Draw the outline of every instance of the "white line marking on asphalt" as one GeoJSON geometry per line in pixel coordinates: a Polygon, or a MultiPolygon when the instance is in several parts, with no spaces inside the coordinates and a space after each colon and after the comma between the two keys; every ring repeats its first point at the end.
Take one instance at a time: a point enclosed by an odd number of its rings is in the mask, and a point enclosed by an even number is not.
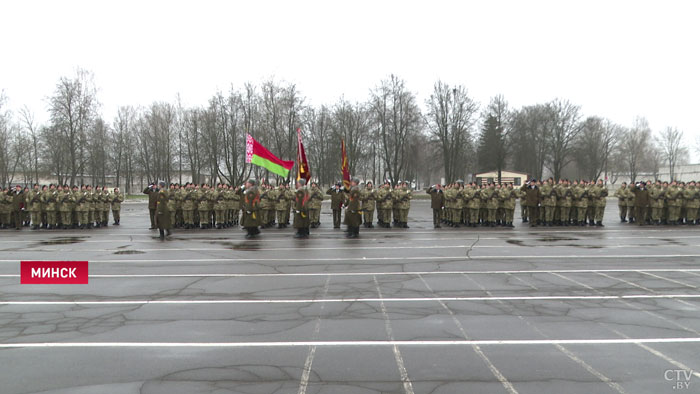
{"type": "MultiPolygon", "coordinates": [[[[298,261],[304,262],[323,261],[331,262],[336,261],[403,261],[407,260],[414,261],[453,260],[457,261],[464,260],[464,254],[454,256],[429,256],[417,257],[413,256],[403,257],[366,257],[310,258],[224,258],[198,259],[94,259],[89,261],[93,263],[161,263],[184,262],[243,262],[247,261],[256,262],[272,262],[277,261],[281,262],[298,261]]],[[[700,254],[671,254],[661,255],[642,254],[638,255],[496,255],[470,256],[471,260],[538,260],[561,259],[565,260],[578,259],[594,260],[599,259],[666,259],[689,258],[700,258],[700,254]]],[[[17,263],[20,259],[1,259],[0,263],[17,263]]],[[[31,258],[32,261],[55,261],[55,259],[51,260],[31,258]]],[[[23,260],[30,260],[28,257],[23,260]]]]}
{"type": "MultiPolygon", "coordinates": [[[[297,247],[266,248],[252,247],[247,249],[241,246],[240,247],[216,248],[212,247],[200,248],[143,248],[138,250],[142,252],[204,252],[221,251],[252,252],[256,253],[270,251],[317,251],[340,250],[357,250],[359,246],[353,246],[315,247],[309,247],[301,249],[297,247]]],[[[455,245],[439,245],[413,246],[409,244],[396,246],[360,246],[364,250],[372,250],[435,249],[510,249],[512,248],[519,249],[523,247],[519,245],[479,245],[475,246],[455,245]]],[[[50,249],[30,249],[21,252],[44,253],[67,252],[93,253],[98,252],[119,252],[128,251],[128,249],[90,249],[72,248],[50,249]]],[[[600,249],[619,249],[637,248],[641,245],[631,244],[614,244],[597,246],[600,249]]],[[[560,248],[569,247],[573,245],[568,245],[546,244],[547,248],[556,247],[560,248]]],[[[686,247],[695,247],[700,246],[700,244],[690,244],[686,247]]],[[[586,244],[575,245],[578,246],[591,246],[586,244]]]]}
{"type": "Polygon", "coordinates": [[[641,271],[639,272],[643,274],[649,276],[666,281],[682,285],[683,286],[690,288],[697,289],[697,286],[691,285],[684,282],[668,278],[654,274],[645,271],[641,271]]]}
{"type": "MultiPolygon", "coordinates": [[[[624,279],[614,277],[605,273],[600,273],[600,272],[596,274],[615,280],[616,280],[634,287],[647,291],[651,293],[658,294],[658,292],[652,289],[647,288],[638,284],[628,281],[624,279]]],[[[693,308],[693,310],[697,310],[696,306],[692,304],[682,300],[673,300],[687,306],[693,308]]]]}
{"type": "MultiPolygon", "coordinates": [[[[246,243],[264,243],[268,241],[290,240],[290,236],[277,237],[268,235],[262,238],[249,240],[230,237],[226,238],[222,237],[212,237],[184,236],[190,234],[177,234],[173,241],[201,242],[232,241],[242,241],[246,243]]],[[[424,238],[373,238],[363,237],[349,242],[372,241],[381,241],[388,240],[404,242],[425,241],[435,242],[436,241],[464,241],[475,240],[478,238],[464,237],[446,237],[424,238]]],[[[128,242],[134,244],[153,244],[157,236],[153,234],[153,239],[143,240],[136,240],[130,239],[136,234],[111,234],[125,237],[122,239],[89,239],[79,240],[74,244],[95,243],[109,243],[128,242]]],[[[30,234],[41,236],[33,237],[23,233],[21,239],[0,240],[0,243],[28,243],[40,241],[51,241],[51,238],[46,238],[48,234],[30,234]]],[[[613,236],[604,238],[605,241],[624,239],[659,239],[664,240],[669,237],[663,236],[627,236],[617,237],[613,236]]],[[[504,241],[508,239],[512,239],[513,233],[507,233],[508,237],[479,237],[481,241],[489,240],[504,241]]],[[[520,240],[537,240],[542,238],[545,234],[544,233],[536,236],[518,236],[514,238],[520,240]]],[[[335,241],[341,239],[336,237],[311,237],[321,240],[335,241]]],[[[698,239],[700,236],[674,236],[673,239],[698,239]]],[[[53,233],[57,239],[65,238],[74,235],[53,233]]],[[[595,241],[599,239],[580,238],[579,241],[595,241]]],[[[564,233],[557,232],[555,233],[548,233],[548,235],[559,235],[564,233]]],[[[87,237],[84,235],[75,235],[77,237],[87,237]]],[[[550,245],[552,241],[547,241],[547,245],[550,245]]]]}
{"type": "Polygon", "coordinates": [[[496,301],[564,300],[613,300],[636,299],[700,299],[700,294],[640,294],[638,295],[606,295],[574,296],[502,296],[458,297],[417,297],[395,298],[338,298],[302,299],[237,299],[185,300],[126,300],[74,301],[0,301],[0,306],[8,305],[139,305],[152,304],[156,305],[201,304],[288,304],[311,303],[341,303],[364,302],[370,303],[383,302],[428,302],[441,301],[445,302],[468,301],[481,301],[485,302],[496,301]]]}
{"type": "MultiPolygon", "coordinates": [[[[316,346],[310,346],[309,351],[306,358],[298,392],[298,394],[305,394],[308,385],[308,381],[310,376],[314,356],[316,350],[316,346]]],[[[319,335],[321,322],[321,318],[325,305],[326,304],[322,304],[315,325],[312,337],[313,342],[317,340],[319,335]]],[[[331,277],[327,277],[324,287],[323,291],[322,298],[325,298],[328,292],[331,277]]]]}
{"type": "MultiPolygon", "coordinates": [[[[560,273],[590,273],[595,274],[599,272],[623,273],[628,272],[633,272],[638,273],[642,271],[647,272],[680,272],[700,276],[696,271],[700,272],[700,268],[663,268],[653,269],[583,269],[561,270],[501,270],[479,271],[407,271],[385,272],[321,272],[299,273],[196,273],[174,274],[90,274],[89,278],[153,278],[206,277],[252,278],[283,277],[350,276],[414,276],[421,275],[425,276],[434,275],[487,274],[503,274],[507,275],[516,274],[536,274],[543,273],[547,274],[560,273]]],[[[0,274],[0,277],[15,278],[19,278],[21,274],[0,274]]],[[[521,281],[517,276],[513,277],[521,281]]]]}
{"type": "MultiPolygon", "coordinates": [[[[676,322],[656,313],[643,309],[639,306],[632,304],[628,302],[623,299],[618,300],[625,305],[629,307],[633,308],[658,319],[662,320],[667,323],[673,325],[693,334],[700,335],[699,331],[676,322]]],[[[604,295],[605,293],[599,290],[589,286],[585,284],[575,280],[559,274],[553,274],[566,280],[584,287],[593,291],[598,294],[604,295]]]]}
{"type": "MultiPolygon", "coordinates": [[[[656,356],[681,369],[688,371],[692,371],[692,374],[697,377],[700,377],[700,373],[694,370],[682,363],[673,359],[657,350],[654,349],[642,343],[638,343],[637,345],[656,356]]],[[[616,329],[608,327],[608,329],[623,337],[624,338],[629,339],[630,337],[616,329]]],[[[603,324],[606,326],[608,324],[603,324]]]]}
{"type": "Polygon", "coordinates": [[[559,344],[564,345],[621,345],[647,343],[669,343],[673,344],[688,343],[700,343],[700,337],[679,337],[677,338],[622,338],[600,339],[562,339],[530,340],[447,340],[367,341],[290,341],[268,342],[48,342],[0,343],[0,348],[41,348],[102,347],[201,347],[228,348],[268,348],[291,347],[307,347],[311,346],[324,347],[398,346],[504,346],[549,345],[559,344]]]}
{"type": "MultiPolygon", "coordinates": [[[[412,384],[408,376],[406,368],[398,346],[395,344],[392,348],[399,372],[403,383],[404,391],[408,394],[414,394],[412,384]]],[[[391,324],[386,307],[384,303],[380,287],[376,277],[373,278],[380,301],[380,307],[384,321],[386,334],[391,342],[395,341],[391,324]]]]}
{"type": "MultiPolygon", "coordinates": [[[[557,349],[570,359],[613,389],[619,393],[622,394],[626,393],[622,387],[600,372],[580,358],[568,349],[560,344],[553,344],[557,349]]],[[[539,334],[543,338],[549,339],[550,338],[534,324],[518,313],[517,314],[512,306],[506,306],[507,308],[529,327],[539,334]]],[[[462,275],[482,289],[487,295],[492,296],[492,293],[477,281],[467,275],[462,275]]],[[[505,305],[505,302],[498,300],[500,304],[505,305]]]]}
{"type": "MultiPolygon", "coordinates": [[[[493,374],[510,394],[517,394],[517,391],[507,379],[485,354],[477,344],[472,347],[475,352],[486,364],[493,374]]],[[[471,340],[466,331],[461,323],[454,313],[444,302],[440,300],[439,303],[448,313],[466,340],[471,340]]],[[[418,276],[426,287],[432,294],[436,294],[432,288],[422,276],[418,276]]]]}

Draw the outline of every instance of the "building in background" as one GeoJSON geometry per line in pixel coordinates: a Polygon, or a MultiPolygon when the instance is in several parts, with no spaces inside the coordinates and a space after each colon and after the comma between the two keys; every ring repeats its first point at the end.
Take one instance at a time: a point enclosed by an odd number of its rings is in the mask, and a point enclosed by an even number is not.
{"type": "MultiPolygon", "coordinates": [[[[517,172],[513,171],[503,170],[501,172],[501,184],[513,183],[514,186],[521,186],[527,180],[528,176],[526,173],[517,172]]],[[[498,173],[495,169],[494,171],[485,172],[476,174],[476,183],[484,185],[491,182],[498,183],[498,173]]]]}

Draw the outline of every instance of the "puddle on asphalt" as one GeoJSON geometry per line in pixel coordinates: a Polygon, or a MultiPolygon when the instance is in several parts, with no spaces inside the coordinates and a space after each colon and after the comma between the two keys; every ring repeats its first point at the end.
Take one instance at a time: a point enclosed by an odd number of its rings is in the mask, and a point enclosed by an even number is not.
{"type": "Polygon", "coordinates": [[[86,240],[86,237],[64,237],[60,238],[57,238],[38,242],[37,245],[43,245],[41,246],[50,245],[58,245],[73,244],[82,242],[86,240]]]}
{"type": "Polygon", "coordinates": [[[144,254],[145,252],[137,250],[124,250],[120,251],[114,252],[114,254],[119,255],[125,255],[140,254],[144,254]]]}
{"type": "Polygon", "coordinates": [[[524,244],[524,241],[515,239],[506,240],[507,243],[519,246],[520,246],[528,247],[532,245],[528,245],[524,244]]]}
{"type": "Polygon", "coordinates": [[[569,244],[564,244],[566,245],[561,245],[559,246],[573,247],[587,249],[600,249],[604,248],[604,246],[598,245],[589,245],[569,244]]]}
{"type": "Polygon", "coordinates": [[[559,236],[543,236],[545,237],[538,238],[537,241],[544,242],[569,241],[575,241],[579,239],[575,238],[559,236]]]}
{"type": "Polygon", "coordinates": [[[230,248],[233,250],[249,251],[261,249],[260,243],[246,242],[235,243],[233,242],[211,242],[209,243],[219,245],[230,248]]]}

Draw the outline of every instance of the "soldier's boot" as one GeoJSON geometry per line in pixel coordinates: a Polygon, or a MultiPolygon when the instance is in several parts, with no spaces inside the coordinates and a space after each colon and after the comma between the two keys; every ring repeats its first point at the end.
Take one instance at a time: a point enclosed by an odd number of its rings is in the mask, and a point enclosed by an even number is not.
{"type": "Polygon", "coordinates": [[[514,226],[512,222],[508,222],[507,225],[507,227],[512,228],[514,228],[514,226]]]}
{"type": "MultiPolygon", "coordinates": [[[[407,228],[406,229],[410,228],[407,223],[408,222],[403,222],[403,228],[407,228]]],[[[357,228],[358,236],[359,234],[359,228],[357,228]]]]}
{"type": "Polygon", "coordinates": [[[219,223],[216,225],[216,229],[222,229],[222,225],[223,224],[219,223]]]}
{"type": "Polygon", "coordinates": [[[169,236],[171,235],[171,230],[169,229],[166,230],[166,235],[169,236]]]}
{"type": "Polygon", "coordinates": [[[604,227],[603,223],[601,222],[603,221],[597,221],[597,222],[596,226],[600,227],[604,227]]]}
{"type": "Polygon", "coordinates": [[[165,238],[165,236],[164,229],[159,229],[159,236],[160,240],[164,240],[165,238]]]}

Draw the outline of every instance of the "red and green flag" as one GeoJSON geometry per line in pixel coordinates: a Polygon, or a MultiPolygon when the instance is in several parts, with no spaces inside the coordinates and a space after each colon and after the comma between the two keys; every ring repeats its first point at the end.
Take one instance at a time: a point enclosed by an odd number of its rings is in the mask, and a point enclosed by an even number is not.
{"type": "Polygon", "coordinates": [[[295,163],[294,161],[285,161],[280,159],[274,155],[262,145],[255,140],[249,133],[246,138],[246,163],[251,163],[267,169],[269,171],[282,177],[287,177],[291,169],[295,163]]]}

